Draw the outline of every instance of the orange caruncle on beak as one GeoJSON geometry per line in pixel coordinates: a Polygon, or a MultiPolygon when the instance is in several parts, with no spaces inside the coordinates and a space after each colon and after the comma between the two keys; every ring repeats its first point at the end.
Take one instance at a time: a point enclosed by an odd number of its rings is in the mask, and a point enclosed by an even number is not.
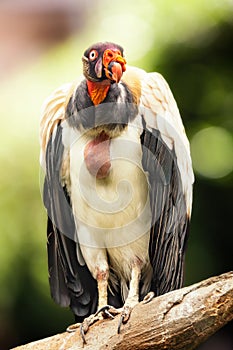
{"type": "MultiPolygon", "coordinates": [[[[112,74],[110,75],[110,79],[117,83],[119,82],[122,76],[123,72],[122,73],[122,68],[121,64],[117,62],[113,62],[111,68],[111,72],[112,74]]],[[[106,69],[106,77],[109,73],[106,69]]]]}
{"type": "Polygon", "coordinates": [[[105,68],[105,73],[107,78],[114,81],[118,83],[120,80],[124,71],[126,70],[126,61],[124,57],[122,57],[121,52],[118,50],[114,50],[108,49],[104,51],[103,60],[103,64],[105,68]]]}

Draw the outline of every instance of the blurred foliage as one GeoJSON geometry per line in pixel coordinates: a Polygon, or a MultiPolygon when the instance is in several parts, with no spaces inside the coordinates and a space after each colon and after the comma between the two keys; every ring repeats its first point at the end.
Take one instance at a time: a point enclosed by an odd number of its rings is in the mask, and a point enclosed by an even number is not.
{"type": "MultiPolygon", "coordinates": [[[[189,137],[195,148],[195,135],[204,128],[218,127],[226,131],[230,141],[226,143],[220,141],[222,154],[228,153],[227,162],[231,161],[230,145],[232,145],[233,77],[233,4],[230,0],[160,1],[147,0],[142,2],[119,1],[112,15],[112,9],[106,1],[99,1],[95,11],[91,10],[87,28],[62,44],[53,48],[37,61],[0,83],[1,141],[0,158],[2,169],[0,176],[1,199],[0,204],[0,344],[1,350],[64,330],[67,325],[73,321],[71,313],[55,305],[50,297],[47,276],[46,237],[46,220],[40,194],[39,175],[39,150],[38,135],[40,110],[44,98],[58,85],[75,79],[81,73],[81,57],[83,50],[93,42],[109,40],[123,44],[129,65],[134,64],[148,70],[161,72],[169,83],[177,101],[189,137]]],[[[232,246],[233,242],[231,222],[232,210],[232,174],[229,169],[227,176],[209,178],[200,172],[196,173],[193,213],[186,267],[186,285],[232,269],[232,246]]],[[[207,148],[207,162],[212,148],[216,157],[216,146],[209,148],[208,136],[206,142],[198,143],[198,148],[194,150],[196,165],[203,155],[200,147],[207,148]]]]}

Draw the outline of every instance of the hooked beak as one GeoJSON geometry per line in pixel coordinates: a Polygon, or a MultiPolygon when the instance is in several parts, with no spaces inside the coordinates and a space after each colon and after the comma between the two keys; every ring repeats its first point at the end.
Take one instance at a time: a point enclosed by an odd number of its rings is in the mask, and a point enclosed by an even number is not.
{"type": "Polygon", "coordinates": [[[112,50],[108,49],[104,51],[103,60],[103,64],[105,72],[107,78],[114,82],[118,83],[120,80],[124,71],[126,70],[126,61],[124,57],[123,58],[119,50],[112,50]]]}

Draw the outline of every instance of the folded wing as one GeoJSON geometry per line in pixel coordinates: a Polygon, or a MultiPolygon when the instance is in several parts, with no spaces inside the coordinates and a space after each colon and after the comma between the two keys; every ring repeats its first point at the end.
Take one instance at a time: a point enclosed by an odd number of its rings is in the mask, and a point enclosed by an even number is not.
{"type": "MultiPolygon", "coordinates": [[[[142,163],[144,170],[148,173],[148,177],[150,192],[150,199],[152,215],[149,250],[150,259],[153,269],[153,276],[151,288],[158,295],[162,294],[174,289],[181,288],[183,281],[184,259],[192,202],[192,186],[194,179],[190,154],[189,144],[176,103],[168,85],[162,76],[157,73],[147,73],[136,68],[132,68],[133,74],[137,76],[140,81],[141,96],[140,99],[140,112],[142,116],[143,126],[143,132],[141,136],[141,140],[143,151],[142,163]]],[[[133,90],[139,85],[134,83],[133,90]]]]}

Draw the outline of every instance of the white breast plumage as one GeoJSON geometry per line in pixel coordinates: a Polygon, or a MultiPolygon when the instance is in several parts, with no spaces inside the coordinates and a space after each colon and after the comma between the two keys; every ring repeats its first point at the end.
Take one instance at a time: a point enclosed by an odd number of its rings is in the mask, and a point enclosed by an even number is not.
{"type": "MultiPolygon", "coordinates": [[[[150,210],[147,178],[142,168],[141,162],[142,154],[140,140],[140,131],[130,124],[120,136],[111,140],[110,152],[111,154],[111,169],[109,175],[106,179],[97,179],[88,172],[84,159],[83,151],[85,146],[90,140],[89,135],[77,135],[77,139],[72,144],[70,150],[70,173],[71,187],[70,191],[74,214],[78,223],[78,227],[86,226],[93,231],[103,230],[105,232],[113,228],[119,231],[126,227],[131,227],[130,233],[135,225],[135,230],[141,232],[142,227],[138,228],[139,221],[143,227],[144,232],[149,229],[151,224],[150,210]]],[[[79,243],[90,246],[93,245],[93,236],[90,242],[86,240],[86,235],[82,235],[79,230],[79,243]]],[[[132,240],[135,239],[136,232],[132,234],[132,240]]],[[[125,236],[120,245],[125,244],[125,236]]]]}
{"type": "MultiPolygon", "coordinates": [[[[110,152],[111,156],[111,169],[107,178],[103,179],[97,179],[89,173],[84,160],[84,149],[86,144],[90,141],[91,137],[87,134],[82,135],[73,130],[66,131],[66,138],[63,142],[67,145],[70,144],[69,152],[64,153],[66,156],[64,160],[70,167],[70,188],[68,189],[71,196],[71,200],[77,228],[78,239],[84,258],[88,265],[89,270],[94,274],[99,253],[103,247],[107,250],[110,258],[113,262],[113,267],[117,264],[117,271],[123,275],[122,277],[125,282],[125,287],[130,278],[131,269],[129,261],[136,255],[142,261],[143,265],[148,264],[149,259],[148,255],[149,233],[151,225],[151,215],[147,176],[143,170],[141,162],[142,156],[142,152],[140,138],[141,129],[135,124],[129,124],[122,133],[121,135],[111,140],[110,152]],[[67,139],[67,135],[72,138],[69,143],[67,139]],[[69,163],[67,159],[69,153],[69,163]],[[91,255],[91,259],[86,258],[91,255]]],[[[126,290],[124,294],[128,294],[126,290]]]]}

